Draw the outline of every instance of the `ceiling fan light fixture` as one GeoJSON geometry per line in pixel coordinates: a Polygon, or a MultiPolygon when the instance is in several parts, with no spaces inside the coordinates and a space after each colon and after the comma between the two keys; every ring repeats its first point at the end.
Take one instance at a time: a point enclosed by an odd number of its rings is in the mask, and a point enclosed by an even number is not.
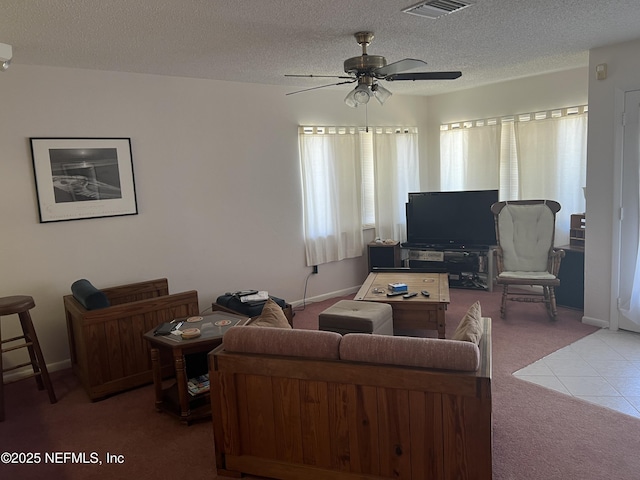
{"type": "Polygon", "coordinates": [[[359,84],[354,91],[354,99],[357,104],[365,104],[369,102],[371,95],[368,85],[364,84],[359,84]]]}
{"type": "Polygon", "coordinates": [[[355,108],[359,105],[355,102],[354,94],[355,96],[355,90],[351,90],[347,95],[344,100],[345,104],[350,107],[355,108]]]}
{"type": "Polygon", "coordinates": [[[368,103],[372,94],[369,87],[366,83],[360,83],[356,88],[349,92],[344,101],[349,106],[355,108],[359,105],[366,104],[368,103]]]}
{"type": "Polygon", "coordinates": [[[374,83],[371,88],[373,95],[382,106],[388,98],[392,96],[392,93],[387,89],[377,83],[374,83]]]}

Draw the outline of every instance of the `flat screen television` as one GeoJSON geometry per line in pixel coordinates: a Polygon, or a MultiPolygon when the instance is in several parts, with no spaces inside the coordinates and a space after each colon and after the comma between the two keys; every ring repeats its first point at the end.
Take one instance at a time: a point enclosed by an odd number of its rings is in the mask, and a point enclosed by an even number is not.
{"type": "Polygon", "coordinates": [[[406,205],[407,227],[407,242],[403,245],[413,247],[454,248],[458,249],[471,248],[484,248],[496,244],[494,218],[490,209],[492,204],[498,201],[498,190],[483,190],[481,191],[461,191],[409,193],[409,200],[406,205]]]}

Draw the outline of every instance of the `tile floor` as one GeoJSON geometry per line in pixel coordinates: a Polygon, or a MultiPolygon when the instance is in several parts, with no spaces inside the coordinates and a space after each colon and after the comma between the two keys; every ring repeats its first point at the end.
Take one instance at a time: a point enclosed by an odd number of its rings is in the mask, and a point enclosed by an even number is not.
{"type": "Polygon", "coordinates": [[[640,419],[640,334],[620,330],[616,331],[602,329],[537,361],[530,365],[514,373],[516,377],[565,394],[574,396],[640,419]]]}

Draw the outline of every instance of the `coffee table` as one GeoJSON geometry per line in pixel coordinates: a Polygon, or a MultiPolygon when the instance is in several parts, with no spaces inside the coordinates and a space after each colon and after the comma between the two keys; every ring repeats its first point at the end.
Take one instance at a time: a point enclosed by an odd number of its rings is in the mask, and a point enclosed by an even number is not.
{"type": "Polygon", "coordinates": [[[179,417],[183,423],[189,424],[192,420],[209,416],[211,412],[209,395],[208,391],[192,397],[188,390],[185,355],[197,353],[207,353],[221,344],[224,333],[233,326],[245,324],[249,317],[224,312],[214,312],[208,315],[179,318],[174,322],[185,321],[182,328],[198,328],[202,332],[199,337],[191,339],[183,339],[179,336],[173,334],[157,336],[154,335],[155,328],[142,336],[150,345],[150,350],[154,385],[155,389],[155,401],[156,409],[170,413],[179,417]],[[161,357],[164,353],[172,356],[175,381],[167,388],[163,384],[163,377],[161,357]],[[217,327],[216,323],[228,323],[227,325],[217,327]]]}
{"type": "Polygon", "coordinates": [[[445,313],[447,306],[450,302],[448,277],[448,273],[387,272],[371,272],[356,295],[354,300],[381,302],[392,305],[394,330],[437,330],[439,338],[445,338],[445,313]],[[409,292],[418,292],[416,296],[406,299],[401,296],[387,297],[389,283],[403,283],[407,284],[409,292]],[[422,289],[428,291],[431,296],[427,297],[421,294],[422,289]]]}

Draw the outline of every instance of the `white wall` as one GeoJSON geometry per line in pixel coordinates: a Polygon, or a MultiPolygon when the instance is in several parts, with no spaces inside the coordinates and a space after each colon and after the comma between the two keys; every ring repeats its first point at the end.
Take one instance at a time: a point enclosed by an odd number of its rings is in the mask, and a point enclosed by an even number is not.
{"type": "Polygon", "coordinates": [[[585,299],[584,320],[597,325],[607,326],[616,313],[615,300],[617,293],[611,286],[616,281],[611,262],[617,262],[618,258],[612,258],[614,231],[614,226],[618,224],[617,215],[620,182],[616,175],[619,171],[621,159],[619,157],[619,137],[621,129],[621,117],[616,118],[616,114],[621,112],[620,105],[625,91],[640,89],[640,39],[611,46],[595,49],[590,52],[589,70],[591,78],[589,85],[589,123],[587,185],[587,221],[585,299]],[[595,80],[595,66],[605,62],[608,67],[608,78],[601,81],[595,80]]]}
{"type": "MultiPolygon", "coordinates": [[[[2,98],[0,122],[0,225],[0,295],[28,294],[37,302],[32,314],[47,363],[64,367],[69,356],[62,301],[73,281],[84,277],[100,288],[167,276],[171,292],[198,290],[201,310],[209,307],[217,296],[233,289],[258,288],[293,302],[303,299],[305,279],[312,269],[305,266],[297,141],[298,124],[364,125],[364,109],[350,109],[342,101],[349,88],[333,88],[291,96],[280,87],[159,76],[15,65],[0,75],[2,98]],[[131,137],[139,215],[39,224],[29,137],[131,137]]],[[[366,275],[366,257],[319,266],[319,273],[308,280],[307,298],[359,287],[366,275]]],[[[421,125],[426,102],[425,98],[396,95],[383,108],[375,104],[368,109],[370,125],[421,125]]],[[[3,319],[3,336],[17,332],[17,320],[3,319]]],[[[7,361],[16,363],[21,359],[12,357],[7,361]]]]}

